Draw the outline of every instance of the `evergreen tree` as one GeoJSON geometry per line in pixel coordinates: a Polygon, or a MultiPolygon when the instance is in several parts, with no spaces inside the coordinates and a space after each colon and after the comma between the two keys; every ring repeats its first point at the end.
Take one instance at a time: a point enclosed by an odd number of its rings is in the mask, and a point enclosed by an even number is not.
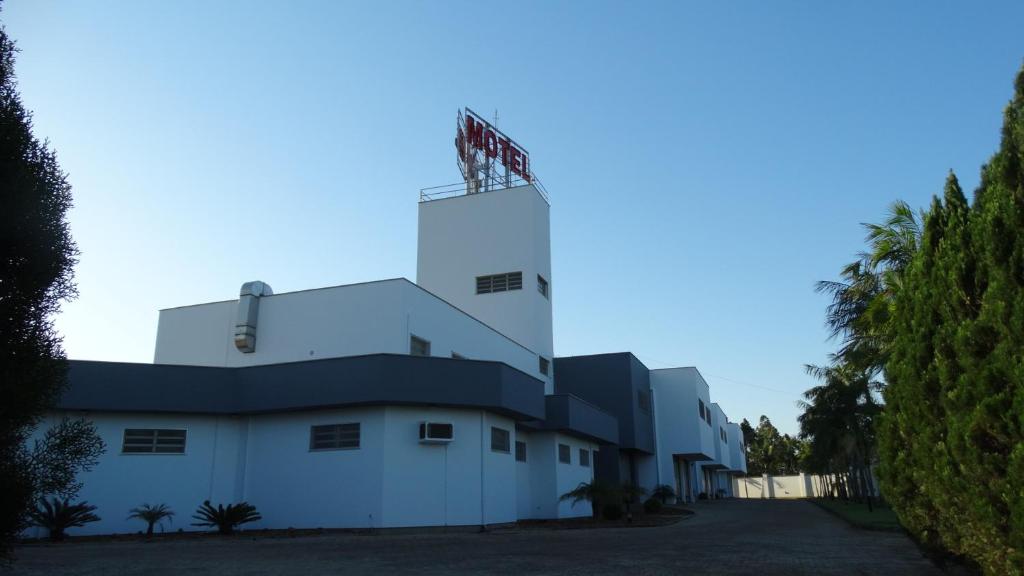
{"type": "Polygon", "coordinates": [[[936,199],[927,218],[922,242],[896,299],[892,328],[891,355],[886,365],[886,411],[879,431],[883,490],[907,528],[923,540],[974,560],[989,574],[1024,574],[1024,187],[1024,70],[1017,76],[1015,96],[1006,110],[1000,149],[982,171],[982,180],[970,207],[953,175],[948,178],[942,201],[936,199]]]}
{"type": "Polygon", "coordinates": [[[26,527],[26,516],[36,499],[45,493],[70,495],[77,487],[74,480],[77,471],[92,465],[103,448],[93,426],[81,421],[65,421],[30,448],[26,442],[47,409],[53,406],[65,384],[67,368],[61,341],[51,322],[61,302],[76,295],[72,277],[78,251],[70,236],[65,215],[71,204],[71,188],[51,149],[32,135],[31,116],[21,104],[14,76],[15,46],[0,26],[0,487],[0,558],[9,556],[11,541],[26,527]]]}

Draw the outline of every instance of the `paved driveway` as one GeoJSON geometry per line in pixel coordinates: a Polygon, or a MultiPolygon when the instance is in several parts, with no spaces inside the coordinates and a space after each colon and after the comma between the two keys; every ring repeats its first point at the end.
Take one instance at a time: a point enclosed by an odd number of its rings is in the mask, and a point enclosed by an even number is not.
{"type": "Polygon", "coordinates": [[[146,542],[74,542],[57,545],[32,545],[19,548],[14,574],[140,575],[251,574],[267,575],[370,574],[413,572],[424,574],[479,573],[516,574],[785,574],[934,574],[939,573],[902,534],[863,531],[853,528],[810,503],[798,501],[730,500],[697,505],[697,515],[667,527],[581,530],[501,530],[488,533],[410,534],[339,534],[294,538],[248,537],[146,542]]]}

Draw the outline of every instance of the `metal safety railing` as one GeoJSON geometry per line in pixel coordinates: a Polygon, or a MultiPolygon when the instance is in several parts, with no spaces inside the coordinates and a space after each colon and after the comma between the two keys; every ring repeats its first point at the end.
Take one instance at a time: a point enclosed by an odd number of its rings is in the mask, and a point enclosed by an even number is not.
{"type": "Polygon", "coordinates": [[[420,202],[425,202],[456,197],[469,194],[486,193],[511,188],[529,185],[533,185],[545,201],[550,204],[549,195],[538,178],[534,175],[530,182],[520,178],[516,178],[509,180],[494,180],[487,182],[481,180],[471,184],[465,181],[446,185],[424,188],[420,190],[420,202]]]}

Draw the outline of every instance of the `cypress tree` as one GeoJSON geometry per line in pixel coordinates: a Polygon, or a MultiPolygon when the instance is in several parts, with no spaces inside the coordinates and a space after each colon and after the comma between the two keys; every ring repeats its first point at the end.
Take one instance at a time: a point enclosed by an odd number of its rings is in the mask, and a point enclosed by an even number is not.
{"type": "Polygon", "coordinates": [[[942,201],[935,199],[926,220],[923,238],[896,299],[891,356],[886,366],[886,410],[879,429],[882,489],[906,527],[928,544],[939,546],[977,562],[987,574],[1024,574],[1024,189],[1024,69],[1015,82],[1015,96],[1006,110],[1000,149],[982,171],[982,180],[970,207],[953,175],[948,178],[942,201]]]}

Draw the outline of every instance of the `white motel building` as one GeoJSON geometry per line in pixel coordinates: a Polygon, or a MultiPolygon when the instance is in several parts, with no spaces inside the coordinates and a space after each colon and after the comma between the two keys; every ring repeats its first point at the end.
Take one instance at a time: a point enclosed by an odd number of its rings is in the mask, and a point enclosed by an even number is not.
{"type": "Polygon", "coordinates": [[[459,186],[423,191],[419,200],[417,281],[400,278],[276,294],[263,282],[245,282],[236,298],[160,310],[153,364],[71,360],[68,389],[44,426],[66,415],[92,420],[108,447],[96,468],[80,476],[84,486],[78,498],[95,505],[102,520],[71,531],[71,535],[138,532],[139,521],[126,519],[129,509],[144,503],[165,503],[178,513],[170,529],[189,528],[188,517],[206,499],[216,504],[246,501],[256,506],[263,519],[246,528],[373,528],[487,525],[591,515],[590,504],[560,501],[560,495],[595,479],[641,486],[672,485],[682,501],[731,493],[731,476],[747,472],[740,429],[711,398],[709,386],[695,367],[650,370],[630,352],[553,358],[552,304],[557,285],[551,268],[548,196],[529,169],[527,152],[468,109],[459,116],[459,158],[465,180],[459,186]]]}

